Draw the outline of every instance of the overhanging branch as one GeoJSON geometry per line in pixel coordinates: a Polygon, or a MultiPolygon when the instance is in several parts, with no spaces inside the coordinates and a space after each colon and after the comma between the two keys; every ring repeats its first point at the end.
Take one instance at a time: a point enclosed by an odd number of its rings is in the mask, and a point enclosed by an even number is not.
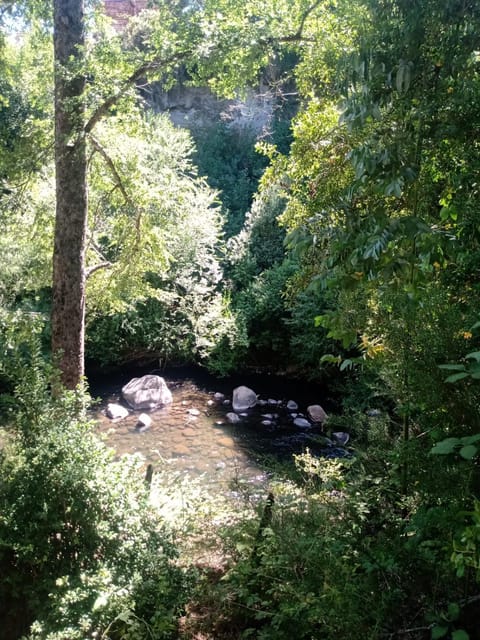
{"type": "Polygon", "coordinates": [[[84,133],[89,134],[100,120],[107,115],[109,111],[126,93],[136,82],[150,72],[157,71],[174,63],[179,63],[190,55],[192,52],[191,50],[176,53],[168,58],[149,61],[141,65],[124,81],[119,91],[108,98],[95,110],[86,123],[84,127],[84,133]]]}
{"type": "Polygon", "coordinates": [[[118,188],[122,194],[127,204],[133,205],[133,203],[125,188],[120,175],[117,170],[114,162],[107,152],[98,140],[94,136],[90,134],[89,138],[92,145],[95,150],[101,155],[108,167],[113,176],[115,184],[118,188]]]}
{"type": "Polygon", "coordinates": [[[111,268],[113,266],[111,262],[107,261],[105,262],[99,263],[90,267],[85,270],[85,278],[87,279],[94,273],[99,270],[107,268],[111,268]]]}

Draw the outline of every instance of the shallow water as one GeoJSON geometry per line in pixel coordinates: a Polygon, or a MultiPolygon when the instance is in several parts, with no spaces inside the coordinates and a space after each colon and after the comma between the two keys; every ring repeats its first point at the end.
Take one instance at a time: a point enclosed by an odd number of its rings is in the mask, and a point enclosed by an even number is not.
{"type": "Polygon", "coordinates": [[[264,462],[267,455],[272,459],[285,457],[309,447],[315,449],[321,430],[318,424],[305,430],[294,426],[292,415],[305,413],[307,403],[319,403],[320,388],[302,385],[302,398],[295,397],[300,391],[287,381],[265,376],[247,380],[218,381],[200,371],[194,371],[174,370],[162,373],[173,395],[173,403],[164,408],[149,412],[153,425],[143,433],[136,427],[140,411],[130,411],[130,415],[123,420],[113,421],[105,415],[108,402],[122,403],[121,388],[128,380],[150,372],[140,371],[122,373],[109,380],[105,378],[91,382],[92,395],[99,396],[101,400],[95,412],[99,431],[119,455],[126,453],[139,453],[157,470],[168,468],[176,472],[182,472],[192,478],[199,479],[211,488],[224,487],[238,481],[262,485],[267,481],[264,462]],[[259,404],[242,416],[242,421],[236,425],[229,424],[226,414],[232,410],[230,402],[234,386],[247,383],[259,395],[259,404]],[[286,404],[291,398],[297,401],[299,409],[293,413],[287,410],[286,404]],[[225,401],[214,400],[214,393],[220,391],[225,394],[225,401]],[[266,420],[272,424],[262,424],[266,420]]]}

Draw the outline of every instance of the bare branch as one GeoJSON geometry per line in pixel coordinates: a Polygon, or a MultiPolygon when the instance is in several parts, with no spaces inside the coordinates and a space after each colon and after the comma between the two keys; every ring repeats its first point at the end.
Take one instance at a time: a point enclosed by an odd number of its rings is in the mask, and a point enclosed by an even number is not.
{"type": "Polygon", "coordinates": [[[324,1],[322,0],[316,0],[316,2],[307,9],[302,17],[299,27],[295,35],[297,39],[301,39],[305,24],[308,18],[313,11],[324,1]]]}
{"type": "Polygon", "coordinates": [[[127,204],[133,204],[132,200],[126,190],[122,181],[121,177],[116,168],[114,162],[107,152],[98,140],[94,136],[90,135],[89,138],[94,148],[102,157],[105,161],[108,167],[112,174],[116,185],[122,194],[127,204]]]}
{"type": "Polygon", "coordinates": [[[90,267],[86,269],[85,274],[86,279],[87,279],[94,273],[99,270],[106,268],[110,268],[113,266],[111,262],[106,261],[106,262],[99,263],[90,267]]]}

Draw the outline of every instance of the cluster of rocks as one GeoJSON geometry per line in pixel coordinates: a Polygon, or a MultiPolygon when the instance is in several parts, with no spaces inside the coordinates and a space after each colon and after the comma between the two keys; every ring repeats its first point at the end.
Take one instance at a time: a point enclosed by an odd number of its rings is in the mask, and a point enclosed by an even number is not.
{"type": "MultiPolygon", "coordinates": [[[[227,413],[226,418],[230,423],[235,424],[241,422],[242,417],[247,417],[249,410],[256,406],[277,408],[281,407],[287,410],[294,426],[299,428],[306,429],[321,425],[326,421],[328,417],[324,409],[318,404],[311,405],[307,407],[307,415],[300,413],[298,404],[293,400],[289,400],[285,403],[281,400],[270,398],[266,400],[259,399],[256,393],[251,389],[245,386],[241,386],[234,389],[232,403],[233,412],[227,413]]],[[[279,417],[277,412],[261,414],[263,419],[260,423],[265,426],[272,426],[279,417]]]]}
{"type": "MultiPolygon", "coordinates": [[[[135,411],[151,411],[165,406],[172,403],[173,399],[172,394],[165,381],[162,377],[155,375],[146,375],[140,378],[134,378],[122,388],[122,396],[126,403],[135,411]]],[[[115,403],[108,403],[106,411],[106,415],[113,420],[121,420],[130,415],[129,409],[123,405],[115,403]]],[[[136,428],[140,432],[149,429],[152,423],[152,419],[147,413],[143,412],[138,417],[136,428]]]]}
{"type": "MultiPolygon", "coordinates": [[[[307,446],[309,442],[315,442],[335,455],[347,455],[345,448],[349,440],[349,434],[345,432],[333,432],[328,439],[323,433],[323,427],[329,417],[320,404],[312,404],[307,407],[305,413],[300,412],[298,403],[294,400],[261,399],[253,390],[245,386],[240,386],[234,389],[231,401],[218,391],[207,404],[214,405],[221,405],[228,411],[224,415],[227,422],[233,425],[244,423],[261,426],[271,433],[287,429],[294,430],[288,435],[282,435],[278,439],[278,446],[302,443],[307,446]]],[[[150,428],[153,419],[145,411],[152,411],[172,404],[173,396],[164,379],[157,375],[150,374],[139,378],[134,378],[122,388],[122,397],[126,404],[135,412],[142,412],[138,415],[136,430],[142,432],[150,428]]],[[[131,414],[129,409],[122,404],[109,403],[105,414],[114,421],[122,420],[131,414]]],[[[187,412],[193,420],[201,413],[199,409],[189,408],[187,412]]],[[[223,424],[220,419],[217,424],[223,424]]]]}

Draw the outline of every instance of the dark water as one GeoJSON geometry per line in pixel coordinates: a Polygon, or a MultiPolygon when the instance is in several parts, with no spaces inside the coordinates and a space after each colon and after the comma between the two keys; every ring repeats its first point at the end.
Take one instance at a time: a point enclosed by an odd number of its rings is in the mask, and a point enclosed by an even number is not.
{"type": "Polygon", "coordinates": [[[266,478],[264,461],[266,457],[282,459],[307,448],[315,452],[325,446],[320,425],[302,428],[292,425],[295,415],[305,415],[308,404],[321,404],[328,412],[329,404],[321,388],[317,385],[294,382],[280,377],[264,375],[222,380],[215,379],[200,369],[173,369],[161,371],[144,368],[120,372],[110,376],[89,376],[90,388],[92,396],[101,398],[95,412],[98,422],[98,428],[118,454],[139,453],[157,470],[168,468],[176,472],[182,472],[195,479],[201,478],[211,486],[239,480],[262,484],[266,478]],[[110,402],[122,404],[121,389],[132,377],[139,377],[148,373],[155,373],[164,377],[173,395],[173,403],[164,408],[150,412],[152,424],[148,430],[142,432],[136,427],[140,411],[131,411],[128,417],[119,421],[113,421],[105,416],[106,405],[110,402]],[[230,403],[233,389],[242,383],[254,390],[259,398],[259,404],[242,416],[239,424],[230,424],[225,415],[233,410],[230,403]],[[299,405],[296,411],[287,410],[288,400],[293,400],[299,405]],[[225,400],[215,400],[215,393],[225,394],[225,400]]]}

